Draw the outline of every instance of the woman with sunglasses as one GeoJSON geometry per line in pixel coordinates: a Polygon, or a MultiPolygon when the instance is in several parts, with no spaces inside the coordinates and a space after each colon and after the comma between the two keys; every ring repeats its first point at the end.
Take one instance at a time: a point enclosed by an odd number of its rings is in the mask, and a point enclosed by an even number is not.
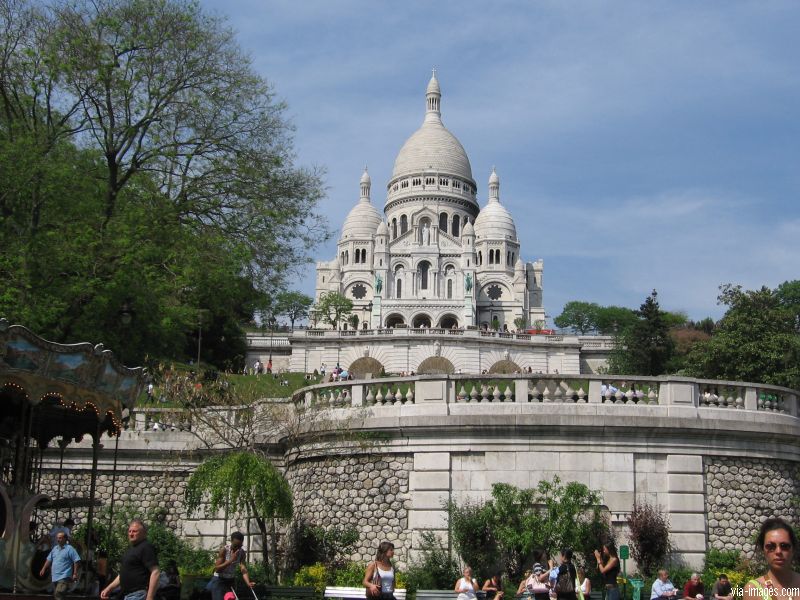
{"type": "Polygon", "coordinates": [[[800,600],[800,574],[793,571],[792,567],[794,552],[798,544],[797,537],[792,527],[785,520],[778,518],[768,518],[762,525],[756,541],[756,552],[762,552],[766,560],[768,570],[766,574],[758,579],[749,581],[745,586],[743,595],[745,600],[800,600]]]}

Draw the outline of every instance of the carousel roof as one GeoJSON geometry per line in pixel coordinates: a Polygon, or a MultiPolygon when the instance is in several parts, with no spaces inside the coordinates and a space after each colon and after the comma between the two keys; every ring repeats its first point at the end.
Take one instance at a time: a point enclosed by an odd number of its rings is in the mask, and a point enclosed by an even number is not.
{"type": "Polygon", "coordinates": [[[9,324],[6,319],[0,319],[0,421],[17,416],[8,410],[23,400],[34,409],[30,435],[43,447],[54,438],[79,439],[84,435],[99,436],[103,433],[115,434],[120,430],[123,410],[132,408],[141,391],[144,375],[144,369],[124,367],[102,344],[94,345],[89,343],[61,344],[45,340],[22,326],[9,324]]]}

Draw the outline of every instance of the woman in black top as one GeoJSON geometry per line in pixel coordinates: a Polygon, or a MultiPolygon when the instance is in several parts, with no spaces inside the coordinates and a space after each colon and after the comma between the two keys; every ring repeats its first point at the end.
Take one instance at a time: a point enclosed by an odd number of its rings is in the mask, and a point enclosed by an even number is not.
{"type": "Polygon", "coordinates": [[[571,549],[565,549],[561,551],[561,562],[556,579],[555,589],[558,600],[577,600],[576,585],[577,575],[575,566],[572,562],[573,552],[571,549]]]}
{"type": "Polygon", "coordinates": [[[502,581],[502,572],[498,572],[489,579],[485,581],[482,590],[486,592],[486,600],[502,600],[504,596],[502,581]]]}
{"type": "Polygon", "coordinates": [[[598,569],[600,571],[606,591],[606,600],[620,600],[620,594],[617,582],[617,577],[620,571],[620,566],[616,548],[613,542],[608,542],[602,546],[602,556],[599,551],[595,550],[594,554],[597,561],[598,569]]]}

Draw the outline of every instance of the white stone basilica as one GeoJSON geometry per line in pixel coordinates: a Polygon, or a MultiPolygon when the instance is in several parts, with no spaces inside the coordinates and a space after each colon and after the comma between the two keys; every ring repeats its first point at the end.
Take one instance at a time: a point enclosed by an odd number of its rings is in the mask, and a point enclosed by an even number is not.
{"type": "Polygon", "coordinates": [[[362,329],[407,327],[448,329],[474,326],[514,330],[516,318],[523,317],[529,325],[543,323],[545,315],[542,303],[542,260],[525,264],[520,256],[520,245],[512,217],[500,201],[500,181],[493,169],[489,179],[489,200],[481,210],[469,159],[460,141],[442,124],[440,87],[434,71],[426,92],[426,112],[422,126],[406,141],[397,156],[388,186],[384,220],[370,201],[371,181],[366,169],[360,180],[360,199],[343,224],[336,260],[317,263],[316,300],[325,292],[336,291],[351,299],[362,329]]]}

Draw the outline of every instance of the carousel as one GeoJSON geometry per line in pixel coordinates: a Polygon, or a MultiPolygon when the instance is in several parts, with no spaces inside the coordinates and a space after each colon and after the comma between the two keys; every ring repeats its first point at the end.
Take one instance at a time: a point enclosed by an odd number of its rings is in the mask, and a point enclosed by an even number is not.
{"type": "MultiPolygon", "coordinates": [[[[96,536],[92,533],[98,502],[95,497],[98,462],[104,436],[119,438],[124,415],[129,414],[141,390],[144,374],[141,368],[128,368],[120,364],[108,349],[87,343],[66,345],[46,341],[26,328],[0,320],[0,596],[9,593],[26,596],[45,593],[50,586],[50,574],[40,577],[39,572],[50,549],[50,536],[39,537],[35,530],[41,515],[82,507],[86,511],[85,534],[72,542],[82,557],[82,572],[88,573],[92,566],[96,536]],[[88,497],[71,497],[62,493],[62,473],[59,469],[55,498],[41,492],[46,450],[50,447],[60,454],[62,467],[64,450],[71,444],[81,443],[84,439],[92,441],[91,479],[88,497]]],[[[74,593],[91,593],[93,583],[86,576],[74,593]]]]}

